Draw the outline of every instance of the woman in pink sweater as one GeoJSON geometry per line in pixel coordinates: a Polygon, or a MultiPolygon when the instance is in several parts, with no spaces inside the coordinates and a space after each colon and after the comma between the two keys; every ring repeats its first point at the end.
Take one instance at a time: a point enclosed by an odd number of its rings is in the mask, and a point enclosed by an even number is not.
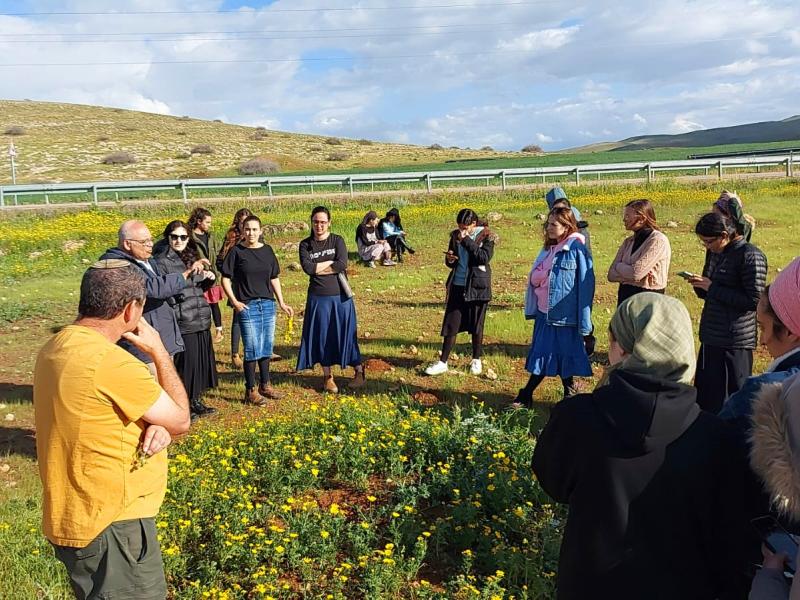
{"type": "Polygon", "coordinates": [[[634,234],[624,240],[608,272],[608,281],[619,282],[618,305],[631,296],[644,291],[664,293],[667,283],[671,254],[671,247],[668,239],[659,229],[652,204],[648,199],[632,200],[626,204],[622,218],[626,229],[634,234]]]}

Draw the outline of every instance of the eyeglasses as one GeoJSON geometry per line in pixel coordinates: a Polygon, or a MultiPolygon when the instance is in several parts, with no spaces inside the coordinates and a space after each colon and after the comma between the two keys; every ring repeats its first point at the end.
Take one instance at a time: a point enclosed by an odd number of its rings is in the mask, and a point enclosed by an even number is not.
{"type": "Polygon", "coordinates": [[[699,240],[702,245],[706,247],[709,247],[716,243],[719,239],[720,238],[713,238],[709,239],[700,237],[699,240]]]}
{"type": "Polygon", "coordinates": [[[170,234],[169,236],[171,240],[176,241],[184,241],[188,240],[189,236],[188,235],[170,234]]]}
{"type": "Polygon", "coordinates": [[[155,243],[154,242],[152,238],[149,238],[141,240],[132,239],[128,238],[127,241],[133,242],[144,245],[145,246],[151,246],[155,243]]]}

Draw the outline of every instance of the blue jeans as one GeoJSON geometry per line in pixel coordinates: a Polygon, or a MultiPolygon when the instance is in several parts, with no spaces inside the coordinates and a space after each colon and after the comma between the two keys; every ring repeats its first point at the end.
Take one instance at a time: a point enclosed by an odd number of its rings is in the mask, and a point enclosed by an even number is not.
{"type": "Polygon", "coordinates": [[[276,301],[260,298],[251,300],[247,303],[245,308],[238,315],[244,349],[244,361],[255,361],[262,358],[268,358],[272,356],[276,321],[276,301]]]}

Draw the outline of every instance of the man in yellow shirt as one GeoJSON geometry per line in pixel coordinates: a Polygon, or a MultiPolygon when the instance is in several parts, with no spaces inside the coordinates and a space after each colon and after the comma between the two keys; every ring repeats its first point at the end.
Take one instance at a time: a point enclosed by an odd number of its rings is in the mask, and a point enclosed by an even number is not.
{"type": "Polygon", "coordinates": [[[141,318],[146,296],[145,275],[126,260],[100,260],[85,272],[81,283],[78,319],[51,338],[38,354],[34,375],[34,399],[38,460],[43,489],[43,530],[69,574],[73,589],[78,599],[111,598],[162,600],[166,597],[166,585],[154,519],[164,498],[167,480],[167,448],[173,437],[187,432],[190,424],[187,396],[171,359],[156,330],[141,318]],[[157,369],[159,385],[142,362],[115,344],[123,338],[149,356],[157,369]]]}

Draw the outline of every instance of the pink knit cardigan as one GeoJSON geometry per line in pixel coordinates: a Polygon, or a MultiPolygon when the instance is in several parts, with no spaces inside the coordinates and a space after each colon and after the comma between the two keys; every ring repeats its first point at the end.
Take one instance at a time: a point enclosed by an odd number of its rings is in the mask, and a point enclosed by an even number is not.
{"type": "Polygon", "coordinates": [[[635,236],[630,236],[624,240],[617,254],[608,271],[608,281],[623,283],[647,289],[658,290],[666,288],[671,256],[671,248],[668,238],[660,231],[654,230],[635,252],[631,252],[635,236]]]}

